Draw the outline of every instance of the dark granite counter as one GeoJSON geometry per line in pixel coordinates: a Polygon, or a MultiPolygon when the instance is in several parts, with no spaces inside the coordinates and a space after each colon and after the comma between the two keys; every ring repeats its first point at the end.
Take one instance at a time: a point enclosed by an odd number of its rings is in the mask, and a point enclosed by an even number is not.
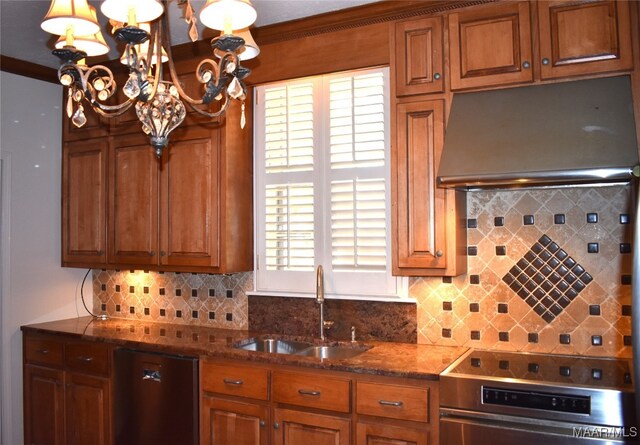
{"type": "MultiPolygon", "coordinates": [[[[240,350],[233,347],[234,344],[251,337],[269,337],[269,334],[235,330],[216,329],[199,326],[193,326],[119,319],[99,320],[88,317],[77,318],[24,326],[21,328],[25,332],[61,335],[92,341],[107,342],[118,346],[183,355],[205,356],[261,363],[268,363],[369,374],[437,380],[441,372],[467,349],[462,347],[454,347],[371,341],[357,342],[358,345],[371,346],[369,350],[353,358],[345,359],[321,359],[310,357],[240,350]]],[[[287,339],[310,340],[309,338],[287,337],[287,339]]]]}

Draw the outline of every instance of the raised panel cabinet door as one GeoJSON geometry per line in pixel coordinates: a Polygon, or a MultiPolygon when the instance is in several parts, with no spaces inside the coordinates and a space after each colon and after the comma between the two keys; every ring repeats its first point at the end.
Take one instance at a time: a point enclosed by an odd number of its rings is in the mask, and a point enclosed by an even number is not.
{"type": "Polygon", "coordinates": [[[25,365],[24,370],[24,432],[26,445],[64,445],[64,411],[63,372],[59,370],[29,365],[25,365]]]}
{"type": "Polygon", "coordinates": [[[631,69],[633,65],[630,25],[630,1],[608,1],[537,1],[539,21],[540,47],[540,71],[542,79],[550,79],[560,77],[631,69]]]}
{"type": "Polygon", "coordinates": [[[397,142],[392,160],[392,173],[395,179],[392,184],[396,207],[395,218],[396,243],[393,268],[395,274],[401,274],[401,268],[426,268],[443,270],[447,267],[445,220],[445,190],[436,187],[436,176],[444,140],[444,102],[439,100],[397,104],[396,117],[396,136],[397,142]]]}
{"type": "Polygon", "coordinates": [[[334,416],[277,408],[274,411],[273,431],[274,435],[273,445],[302,445],[306,444],[321,445],[350,445],[350,420],[345,418],[334,416]]]}
{"type": "Polygon", "coordinates": [[[62,179],[62,263],[66,266],[77,266],[88,267],[106,264],[106,237],[107,164],[108,142],[104,139],[93,140],[69,142],[64,145],[63,152],[62,179]]]}
{"type": "Polygon", "coordinates": [[[269,427],[268,408],[262,405],[228,400],[205,395],[202,399],[201,428],[201,445],[267,445],[269,441],[269,427]]]}
{"type": "Polygon", "coordinates": [[[218,246],[220,185],[218,180],[219,164],[218,130],[207,131],[195,128],[187,128],[184,135],[177,134],[163,160],[161,178],[161,240],[160,265],[203,266],[215,267],[219,265],[219,250],[218,246]]]}
{"type": "Polygon", "coordinates": [[[407,21],[397,23],[395,27],[395,60],[396,82],[396,96],[441,92],[444,90],[443,55],[443,33],[441,16],[407,21]]]}
{"type": "Polygon", "coordinates": [[[65,412],[66,434],[66,445],[110,445],[112,430],[111,421],[110,385],[109,380],[77,373],[67,373],[65,379],[65,412]]]}
{"type": "Polygon", "coordinates": [[[403,427],[377,423],[378,424],[363,423],[361,422],[357,424],[356,437],[356,445],[431,445],[430,434],[428,430],[403,427]]]}
{"type": "Polygon", "coordinates": [[[157,264],[159,214],[158,215],[159,173],[159,162],[146,136],[142,134],[133,136],[115,138],[110,151],[110,173],[109,232],[109,264],[157,264]]]}
{"type": "Polygon", "coordinates": [[[529,2],[508,2],[449,14],[450,64],[452,90],[530,82],[533,80],[533,72],[531,68],[532,48],[529,2]]]}

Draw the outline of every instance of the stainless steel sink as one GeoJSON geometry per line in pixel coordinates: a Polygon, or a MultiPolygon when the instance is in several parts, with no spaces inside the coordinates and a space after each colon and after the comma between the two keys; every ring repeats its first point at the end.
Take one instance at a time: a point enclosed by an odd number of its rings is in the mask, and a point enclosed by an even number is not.
{"type": "Polygon", "coordinates": [[[251,339],[244,340],[234,346],[235,348],[244,350],[284,354],[294,354],[312,346],[312,343],[274,338],[249,338],[251,339]]]}
{"type": "Polygon", "coordinates": [[[365,352],[370,349],[370,347],[364,346],[346,346],[338,345],[336,346],[311,346],[295,354],[297,355],[313,357],[323,359],[345,359],[354,357],[365,352]]]}

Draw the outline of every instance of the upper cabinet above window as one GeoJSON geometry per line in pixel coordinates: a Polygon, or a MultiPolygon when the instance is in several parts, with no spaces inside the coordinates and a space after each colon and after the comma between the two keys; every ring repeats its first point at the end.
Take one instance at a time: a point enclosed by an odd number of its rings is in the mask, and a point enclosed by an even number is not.
{"type": "Polygon", "coordinates": [[[540,52],[540,68],[541,78],[545,79],[631,69],[633,65],[630,32],[630,2],[609,0],[577,3],[573,1],[537,1],[539,28],[540,52]]]}

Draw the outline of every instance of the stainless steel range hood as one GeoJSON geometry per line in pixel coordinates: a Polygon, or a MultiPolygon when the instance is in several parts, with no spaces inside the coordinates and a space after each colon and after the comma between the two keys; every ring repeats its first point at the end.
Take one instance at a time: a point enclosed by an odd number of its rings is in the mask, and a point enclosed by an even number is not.
{"type": "Polygon", "coordinates": [[[458,93],[454,95],[438,176],[438,185],[447,188],[461,188],[502,187],[630,181],[633,170],[639,163],[630,81],[627,76],[623,76],[471,93],[458,93]]]}

